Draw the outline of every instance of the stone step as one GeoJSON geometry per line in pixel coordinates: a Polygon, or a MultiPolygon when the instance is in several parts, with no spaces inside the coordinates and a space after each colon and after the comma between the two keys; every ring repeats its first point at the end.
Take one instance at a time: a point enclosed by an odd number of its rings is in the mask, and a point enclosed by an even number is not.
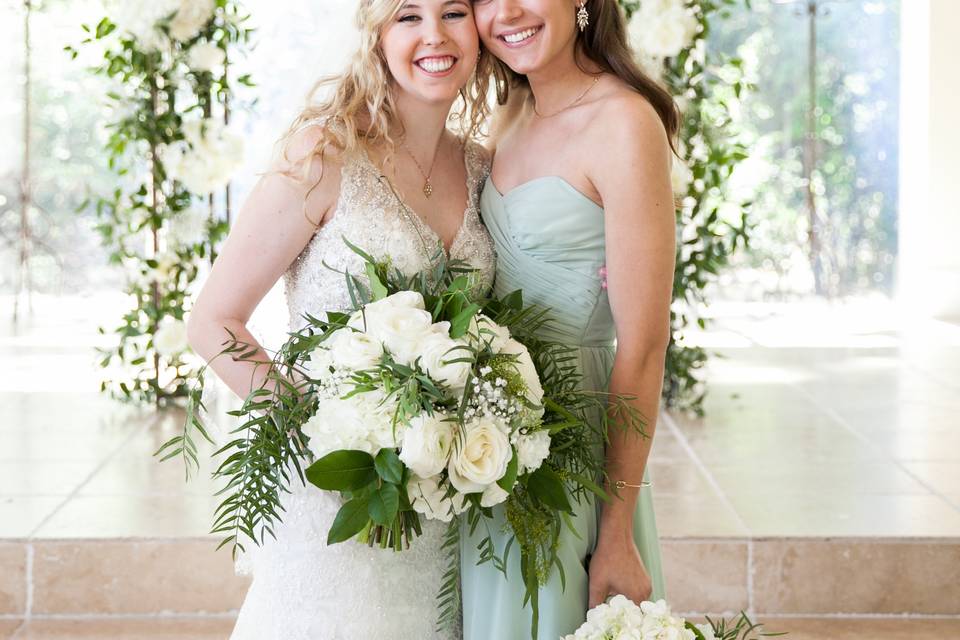
{"type": "MultiPolygon", "coordinates": [[[[914,615],[960,618],[960,539],[813,538],[714,539],[663,538],[662,545],[669,600],[674,610],[689,616],[747,611],[757,616],[914,615]]],[[[24,539],[0,541],[0,617],[11,618],[38,618],[54,616],[234,616],[249,585],[249,578],[235,575],[228,550],[214,551],[217,541],[209,537],[185,538],[24,539]]]]}
{"type": "MultiPolygon", "coordinates": [[[[90,617],[34,618],[28,622],[20,619],[0,619],[0,637],[15,640],[75,640],[79,638],[94,638],[101,640],[220,640],[229,637],[235,618],[231,616],[138,617],[90,617]]],[[[841,617],[789,618],[768,617],[761,620],[765,623],[764,630],[771,632],[787,630],[786,640],[941,640],[960,636],[960,619],[841,617]]]]}

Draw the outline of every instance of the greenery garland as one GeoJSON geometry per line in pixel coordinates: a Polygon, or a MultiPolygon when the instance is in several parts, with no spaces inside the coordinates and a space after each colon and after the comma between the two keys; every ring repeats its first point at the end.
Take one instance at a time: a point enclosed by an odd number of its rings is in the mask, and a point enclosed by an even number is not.
{"type": "Polygon", "coordinates": [[[671,312],[671,338],[666,357],[664,396],[667,406],[688,409],[702,415],[705,387],[698,373],[708,361],[705,348],[687,343],[686,333],[691,324],[705,329],[707,320],[700,313],[707,301],[707,290],[736,251],[746,247],[749,240],[748,214],[750,202],[733,199],[727,184],[737,164],[748,156],[748,149],[738,140],[732,116],[742,93],[752,89],[742,73],[743,61],[736,57],[720,57],[706,49],[712,24],[729,16],[730,9],[741,4],[750,9],[750,0],[619,0],[629,19],[634,48],[644,58],[648,68],[674,94],[683,114],[680,132],[679,159],[674,159],[674,189],[678,202],[677,213],[678,245],[671,312]]]}
{"type": "MultiPolygon", "coordinates": [[[[230,59],[246,48],[252,30],[244,26],[247,17],[238,0],[114,0],[107,3],[108,14],[95,25],[81,25],[87,36],[80,45],[101,47],[104,60],[89,71],[117,83],[107,97],[115,119],[108,124],[108,163],[118,180],[113,192],[90,196],[79,210],[95,209],[99,223],[96,227],[109,251],[110,262],[126,267],[126,291],[134,302],[115,331],[117,346],[101,350],[100,366],[120,369],[105,375],[100,388],[122,399],[157,403],[188,394],[188,382],[195,374],[195,364],[188,358],[184,317],[190,302],[190,288],[205,261],[213,261],[216,246],[228,230],[230,205],[229,178],[242,157],[240,140],[227,131],[236,84],[252,86],[249,76],[229,78],[230,59]]],[[[79,51],[68,45],[65,49],[75,60],[79,51]]]]}

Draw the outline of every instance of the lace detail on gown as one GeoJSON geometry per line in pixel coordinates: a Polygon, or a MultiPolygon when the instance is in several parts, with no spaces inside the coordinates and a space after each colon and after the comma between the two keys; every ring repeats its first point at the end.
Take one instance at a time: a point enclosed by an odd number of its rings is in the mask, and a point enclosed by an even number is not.
{"type": "MultiPolygon", "coordinates": [[[[336,640],[376,638],[395,640],[459,639],[459,631],[437,632],[435,595],[447,560],[440,548],[445,524],[424,520],[423,535],[413,541],[411,549],[400,553],[371,547],[351,541],[327,547],[326,534],[342,502],[337,495],[301,484],[293,472],[291,493],[283,495],[284,520],[261,548],[249,543],[237,569],[252,571],[253,581],[241,609],[231,640],[336,640]]],[[[362,274],[362,260],[341,241],[344,237],[379,259],[388,259],[407,274],[427,268],[439,240],[431,228],[403,208],[380,178],[380,172],[363,153],[343,160],[340,197],[332,219],[320,228],[284,276],[291,330],[303,327],[303,313],[317,314],[350,306],[342,270],[362,274]]],[[[449,257],[466,261],[480,270],[480,286],[491,286],[495,261],[492,242],[480,220],[477,203],[479,190],[490,168],[482,147],[468,142],[464,151],[468,180],[468,203],[462,225],[451,248],[449,257]]]]}

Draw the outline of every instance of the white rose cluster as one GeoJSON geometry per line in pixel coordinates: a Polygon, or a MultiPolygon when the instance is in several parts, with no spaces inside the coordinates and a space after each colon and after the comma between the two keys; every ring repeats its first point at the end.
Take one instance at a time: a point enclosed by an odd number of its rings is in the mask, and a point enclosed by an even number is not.
{"type": "Polygon", "coordinates": [[[188,349],[187,329],[184,321],[168,318],[164,318],[159,325],[157,330],[153,338],[154,346],[158,354],[164,357],[173,357],[180,354],[188,349]]]}
{"type": "Polygon", "coordinates": [[[155,51],[164,45],[165,35],[159,26],[165,21],[169,20],[169,34],[172,39],[182,42],[190,40],[200,33],[213,17],[215,9],[215,0],[105,0],[105,9],[110,18],[117,26],[120,31],[135,38],[140,48],[145,51],[155,51]]]}
{"type": "Polygon", "coordinates": [[[399,459],[411,473],[407,488],[412,508],[428,518],[447,521],[467,507],[466,495],[477,494],[482,507],[490,507],[507,500],[510,491],[500,485],[515,456],[518,476],[539,469],[550,453],[550,434],[541,428],[544,392],[531,355],[523,345],[511,337],[508,329],[480,314],[463,338],[450,337],[450,322],[434,322],[421,293],[402,291],[365,305],[349,317],[346,326],[335,331],[305,358],[303,367],[315,385],[319,408],[301,429],[310,438],[309,447],[318,458],[338,449],[354,449],[375,455],[383,448],[399,448],[399,459]],[[441,389],[448,404],[420,413],[404,424],[392,425],[398,399],[380,389],[351,394],[354,373],[374,369],[385,362],[385,357],[405,366],[417,366],[441,389]],[[449,407],[462,401],[469,383],[472,391],[462,417],[449,407]],[[476,352],[498,362],[474,371],[476,352]]]}
{"type": "Polygon", "coordinates": [[[206,195],[226,185],[243,161],[243,140],[231,132],[219,121],[212,119],[198,119],[187,122],[183,126],[185,139],[168,146],[163,150],[163,158],[168,174],[183,183],[192,193],[206,195]]]}
{"type": "Polygon", "coordinates": [[[684,0],[643,0],[638,11],[632,15],[628,28],[629,34],[633,48],[638,54],[660,58],[675,56],[691,44],[699,29],[699,22],[684,0]]]}
{"type": "Polygon", "coordinates": [[[209,213],[198,207],[191,207],[172,216],[168,229],[168,239],[178,248],[185,248],[192,247],[205,241],[208,236],[209,213]]]}
{"type": "Polygon", "coordinates": [[[641,640],[694,640],[696,637],[692,630],[686,629],[684,619],[671,614],[670,608],[664,600],[642,602],[639,606],[624,596],[619,595],[587,612],[587,621],[573,634],[564,637],[563,640],[607,640],[618,639],[641,640]]]}

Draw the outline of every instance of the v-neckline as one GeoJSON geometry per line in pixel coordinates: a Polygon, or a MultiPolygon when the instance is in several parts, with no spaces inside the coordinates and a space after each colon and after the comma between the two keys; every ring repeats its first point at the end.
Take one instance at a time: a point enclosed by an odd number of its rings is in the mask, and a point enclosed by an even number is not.
{"type": "Polygon", "coordinates": [[[367,165],[375,171],[380,179],[387,182],[387,187],[398,202],[410,214],[411,222],[419,228],[424,228],[442,248],[446,259],[451,259],[453,252],[466,228],[474,197],[473,190],[471,186],[472,178],[470,162],[467,156],[467,142],[462,145],[463,150],[462,159],[465,171],[466,195],[466,203],[460,221],[448,248],[438,232],[411,206],[401,198],[399,194],[394,191],[393,185],[377,164],[372,160],[364,147],[360,147],[361,155],[367,165]]]}

